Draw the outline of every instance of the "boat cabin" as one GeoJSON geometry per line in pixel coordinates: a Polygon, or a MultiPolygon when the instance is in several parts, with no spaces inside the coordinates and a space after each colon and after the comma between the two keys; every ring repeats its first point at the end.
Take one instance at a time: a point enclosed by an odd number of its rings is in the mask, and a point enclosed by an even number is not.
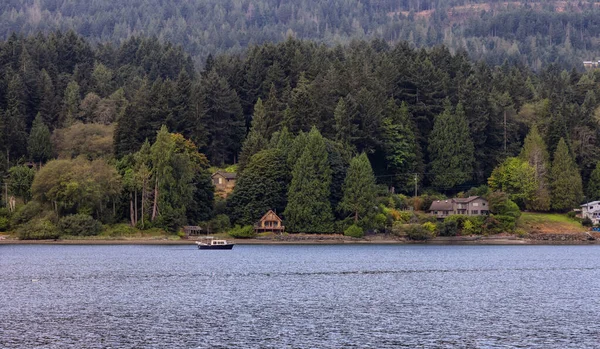
{"type": "Polygon", "coordinates": [[[255,233],[264,232],[270,232],[283,233],[284,231],[283,221],[281,219],[273,210],[269,210],[259,221],[254,227],[255,233]]]}

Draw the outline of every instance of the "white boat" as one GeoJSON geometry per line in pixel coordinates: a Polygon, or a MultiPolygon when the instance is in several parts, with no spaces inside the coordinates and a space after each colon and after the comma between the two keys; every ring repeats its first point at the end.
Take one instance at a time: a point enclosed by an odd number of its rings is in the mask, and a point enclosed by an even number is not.
{"type": "Polygon", "coordinates": [[[202,240],[198,241],[196,241],[196,243],[199,249],[203,249],[226,250],[231,250],[235,244],[223,239],[215,239],[212,237],[207,237],[202,240]]]}

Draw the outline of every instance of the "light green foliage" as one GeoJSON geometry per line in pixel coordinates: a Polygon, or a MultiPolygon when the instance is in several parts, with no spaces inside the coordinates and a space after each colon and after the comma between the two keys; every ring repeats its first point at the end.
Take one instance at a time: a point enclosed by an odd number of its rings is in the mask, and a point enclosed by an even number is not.
{"type": "Polygon", "coordinates": [[[495,168],[488,180],[488,184],[491,190],[504,192],[508,194],[510,199],[516,202],[522,203],[534,201],[535,192],[538,187],[538,183],[536,179],[535,170],[529,163],[518,158],[508,158],[501,164],[495,168]]]}
{"type": "Polygon", "coordinates": [[[344,235],[347,236],[357,238],[362,238],[364,235],[363,229],[359,226],[355,224],[354,224],[350,226],[344,231],[344,235]]]}
{"type": "Polygon", "coordinates": [[[550,174],[550,181],[552,197],[552,208],[559,211],[567,211],[578,206],[583,196],[582,181],[578,168],[569,150],[565,141],[561,138],[558,144],[554,157],[550,174]]]}
{"type": "Polygon", "coordinates": [[[250,225],[241,226],[237,224],[234,228],[229,231],[229,235],[234,238],[251,238],[255,237],[255,232],[252,226],[250,225]]]}
{"type": "Polygon", "coordinates": [[[60,125],[63,127],[68,127],[72,125],[75,121],[77,117],[81,98],[80,93],[80,87],[76,81],[71,81],[67,86],[64,93],[63,104],[62,116],[60,125]]]}
{"type": "Polygon", "coordinates": [[[329,233],[333,231],[333,216],[329,200],[331,179],[331,170],[329,166],[325,142],[318,130],[313,127],[309,134],[305,149],[295,165],[292,174],[292,179],[288,193],[288,202],[284,214],[286,225],[289,231],[296,232],[329,233]]]}
{"type": "Polygon", "coordinates": [[[59,232],[55,225],[49,220],[45,219],[35,219],[37,220],[30,221],[25,224],[18,229],[19,239],[24,240],[36,240],[51,239],[55,239],[59,238],[59,232]]]}
{"type": "Polygon", "coordinates": [[[535,179],[537,186],[534,194],[530,197],[526,199],[527,208],[531,210],[542,211],[548,211],[550,208],[550,194],[548,180],[550,166],[549,155],[546,145],[539,132],[536,126],[534,125],[525,139],[519,158],[527,162],[534,169],[535,179]]]}
{"type": "Polygon", "coordinates": [[[8,181],[9,185],[9,192],[18,197],[22,199],[26,204],[31,198],[31,186],[33,182],[35,174],[35,170],[26,166],[16,166],[10,168],[8,172],[9,176],[8,181]]]}
{"type": "Polygon", "coordinates": [[[89,159],[110,158],[114,152],[113,145],[114,125],[92,124],[75,123],[64,129],[56,129],[52,137],[53,145],[60,159],[68,159],[80,156],[84,156],[89,159]]]}
{"type": "Polygon", "coordinates": [[[44,123],[40,113],[39,112],[33,122],[28,141],[28,152],[30,157],[34,162],[39,163],[44,162],[51,158],[52,154],[51,134],[48,128],[44,123]]]}
{"type": "Polygon", "coordinates": [[[436,230],[436,224],[432,222],[426,222],[422,224],[422,227],[432,233],[434,233],[436,230]]]}
{"type": "Polygon", "coordinates": [[[360,155],[353,158],[350,163],[343,186],[343,196],[339,205],[339,209],[352,215],[355,224],[357,224],[360,218],[367,216],[375,208],[375,196],[376,192],[375,183],[375,179],[369,159],[365,153],[361,153],[360,155]]]}
{"type": "Polygon", "coordinates": [[[200,170],[198,162],[203,158],[195,149],[194,143],[188,142],[179,134],[170,134],[165,126],[162,126],[157,135],[155,143],[150,147],[150,158],[152,178],[154,185],[154,199],[151,219],[155,225],[175,231],[180,226],[186,224],[186,207],[192,200],[194,191],[193,180],[196,172],[200,170]]]}
{"type": "Polygon", "coordinates": [[[430,167],[433,174],[432,184],[436,187],[442,189],[452,188],[469,180],[472,176],[474,157],[474,148],[473,143],[470,137],[469,128],[461,104],[457,105],[455,112],[453,114],[451,104],[447,100],[444,112],[436,117],[433,129],[429,137],[429,151],[431,160],[430,167]]]}
{"type": "Polygon", "coordinates": [[[38,201],[52,205],[58,213],[92,213],[96,216],[100,214],[108,203],[118,199],[122,188],[121,179],[115,168],[111,166],[104,160],[89,161],[82,158],[71,160],[54,160],[47,163],[36,175],[31,188],[33,196],[38,201]]]}

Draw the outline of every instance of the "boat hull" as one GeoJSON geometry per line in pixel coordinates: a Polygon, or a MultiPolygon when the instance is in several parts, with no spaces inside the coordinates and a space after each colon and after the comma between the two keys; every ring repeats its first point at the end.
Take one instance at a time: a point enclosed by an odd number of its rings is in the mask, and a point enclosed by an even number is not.
{"type": "Polygon", "coordinates": [[[216,245],[200,245],[199,243],[198,248],[201,250],[230,250],[233,248],[234,244],[216,245]]]}

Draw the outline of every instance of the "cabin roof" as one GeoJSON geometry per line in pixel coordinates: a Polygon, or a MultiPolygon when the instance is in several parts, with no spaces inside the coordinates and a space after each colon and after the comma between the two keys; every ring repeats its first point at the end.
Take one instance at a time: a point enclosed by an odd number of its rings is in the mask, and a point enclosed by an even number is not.
{"type": "Polygon", "coordinates": [[[273,210],[269,210],[266,214],[262,216],[262,218],[258,221],[263,221],[267,219],[271,214],[273,219],[274,218],[276,220],[281,222],[282,220],[273,210]]]}
{"type": "Polygon", "coordinates": [[[467,198],[455,198],[451,200],[453,200],[458,203],[468,203],[477,199],[481,197],[479,196],[471,196],[467,198]]]}
{"type": "Polygon", "coordinates": [[[235,179],[237,178],[237,174],[235,173],[231,173],[223,171],[218,171],[213,174],[212,174],[211,178],[216,176],[219,175],[227,179],[235,179]]]}
{"type": "Polygon", "coordinates": [[[447,199],[449,200],[441,200],[433,201],[429,210],[432,211],[452,211],[453,207],[451,199],[447,199]]]}

